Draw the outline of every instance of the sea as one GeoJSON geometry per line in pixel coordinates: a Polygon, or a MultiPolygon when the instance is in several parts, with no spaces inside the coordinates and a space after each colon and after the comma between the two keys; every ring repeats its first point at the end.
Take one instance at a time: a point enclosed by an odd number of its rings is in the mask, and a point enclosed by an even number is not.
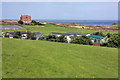
{"type": "Polygon", "coordinates": [[[118,23],[118,21],[116,20],[47,20],[43,19],[45,20],[37,20],[35,21],[42,22],[47,22],[60,23],[73,23],[78,24],[91,25],[112,25],[114,23],[118,23]]]}

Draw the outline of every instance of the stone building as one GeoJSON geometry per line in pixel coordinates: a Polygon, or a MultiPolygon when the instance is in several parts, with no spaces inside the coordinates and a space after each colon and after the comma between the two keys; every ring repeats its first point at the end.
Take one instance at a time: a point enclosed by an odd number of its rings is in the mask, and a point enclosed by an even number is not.
{"type": "Polygon", "coordinates": [[[31,23],[31,16],[27,15],[21,15],[20,20],[24,22],[25,23],[31,23]]]}

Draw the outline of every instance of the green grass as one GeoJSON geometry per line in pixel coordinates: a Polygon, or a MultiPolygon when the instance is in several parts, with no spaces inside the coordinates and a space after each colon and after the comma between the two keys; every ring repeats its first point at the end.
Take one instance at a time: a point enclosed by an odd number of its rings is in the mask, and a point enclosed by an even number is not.
{"type": "MultiPolygon", "coordinates": [[[[60,33],[66,33],[66,32],[78,32],[78,33],[82,33],[83,32],[83,33],[94,33],[94,32],[98,32],[98,31],[95,30],[87,30],[88,29],[66,28],[66,27],[60,27],[60,26],[52,25],[52,24],[46,24],[46,26],[45,27],[39,27],[39,26],[28,26],[28,25],[27,26],[23,26],[29,28],[29,30],[33,31],[33,32],[41,32],[44,33],[45,35],[48,35],[49,33],[51,33],[51,32],[60,32],[60,33]],[[83,30],[83,31],[82,30],[83,30]]],[[[114,33],[118,33],[118,32],[108,32],[108,31],[102,31],[104,34],[111,33],[114,34],[114,33]]],[[[100,31],[99,32],[100,32],[100,31]]]]}
{"type": "MultiPolygon", "coordinates": [[[[37,41],[29,40],[11,39],[3,38],[2,45],[2,67],[3,73],[2,71],[3,78],[117,78],[118,76],[118,49],[116,48],[99,47],[83,45],[73,44],[61,43],[45,41],[37,41]]],[[[41,32],[43,30],[45,30],[41,28],[41,32]]],[[[60,30],[63,30],[60,28],[59,26],[60,30]]],[[[47,34],[49,31],[45,33],[47,34]]]]}
{"type": "MultiPolygon", "coordinates": [[[[58,32],[63,33],[70,32],[83,33],[81,32],[86,33],[90,33],[99,32],[101,31],[92,30],[83,29],[83,32],[82,29],[72,28],[70,28],[62,27],[50,24],[46,24],[45,27],[36,26],[24,25],[23,24],[24,28],[28,28],[30,31],[35,32],[41,32],[45,34],[46,35],[47,35],[52,32],[58,32]]],[[[119,33],[117,32],[112,32],[102,31],[104,34],[110,33],[114,34],[115,33],[119,33]]],[[[3,32],[10,31],[16,31],[14,30],[3,30],[3,32]]],[[[23,31],[27,31],[25,30],[20,30],[23,31]]]]}

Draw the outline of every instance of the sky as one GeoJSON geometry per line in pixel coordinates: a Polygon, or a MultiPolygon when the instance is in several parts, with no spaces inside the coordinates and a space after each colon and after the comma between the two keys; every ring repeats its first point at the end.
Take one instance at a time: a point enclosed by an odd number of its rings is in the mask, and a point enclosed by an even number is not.
{"type": "Polygon", "coordinates": [[[119,2],[119,0],[0,0],[3,2],[119,2]]]}
{"type": "Polygon", "coordinates": [[[2,19],[19,19],[21,15],[29,15],[33,18],[31,19],[59,19],[64,20],[62,19],[67,20],[117,20],[118,18],[118,2],[2,2],[2,19]]]}

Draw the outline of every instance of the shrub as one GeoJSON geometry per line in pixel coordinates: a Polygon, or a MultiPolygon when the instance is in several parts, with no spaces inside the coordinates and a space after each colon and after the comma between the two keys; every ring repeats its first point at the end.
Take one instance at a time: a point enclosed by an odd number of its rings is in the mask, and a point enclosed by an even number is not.
{"type": "Polygon", "coordinates": [[[34,23],[31,23],[32,26],[34,26],[34,23]]]}
{"type": "Polygon", "coordinates": [[[36,23],[36,21],[34,20],[32,20],[32,23],[36,23]]]}
{"type": "Polygon", "coordinates": [[[57,42],[66,42],[65,35],[60,35],[62,36],[57,37],[57,42]]]}
{"type": "Polygon", "coordinates": [[[22,34],[20,31],[17,31],[13,36],[13,38],[21,38],[22,34]]]}
{"type": "Polygon", "coordinates": [[[109,33],[108,32],[106,36],[109,38],[113,35],[109,33]]]}
{"type": "Polygon", "coordinates": [[[17,35],[13,35],[13,38],[21,38],[17,35]]]}
{"type": "Polygon", "coordinates": [[[117,47],[115,48],[120,47],[120,37],[118,35],[114,35],[112,36],[108,39],[107,46],[108,47],[117,47]]]}
{"type": "Polygon", "coordinates": [[[32,25],[45,25],[41,23],[34,20],[32,20],[31,24],[32,22],[32,25]]]}
{"type": "Polygon", "coordinates": [[[28,25],[28,23],[25,23],[25,25],[28,25]]]}
{"type": "Polygon", "coordinates": [[[27,39],[31,39],[31,37],[32,33],[29,31],[27,31],[27,39]]]}
{"type": "Polygon", "coordinates": [[[36,34],[34,33],[31,34],[31,39],[34,40],[36,40],[36,34]]]}
{"type": "Polygon", "coordinates": [[[73,39],[71,43],[79,44],[88,45],[93,45],[93,44],[90,38],[86,36],[79,36],[81,37],[77,37],[73,39]]]}
{"type": "Polygon", "coordinates": [[[45,40],[45,37],[41,37],[37,40],[45,40]]]}
{"type": "Polygon", "coordinates": [[[23,21],[19,20],[18,22],[19,24],[23,24],[23,21]]]}
{"type": "Polygon", "coordinates": [[[45,40],[50,41],[56,42],[57,40],[57,36],[55,35],[49,35],[45,37],[45,40]]]}
{"type": "Polygon", "coordinates": [[[9,37],[9,34],[8,36],[6,32],[4,37],[9,37]]]}
{"type": "Polygon", "coordinates": [[[93,35],[103,36],[105,35],[101,32],[97,32],[93,33],[93,35]]]}

